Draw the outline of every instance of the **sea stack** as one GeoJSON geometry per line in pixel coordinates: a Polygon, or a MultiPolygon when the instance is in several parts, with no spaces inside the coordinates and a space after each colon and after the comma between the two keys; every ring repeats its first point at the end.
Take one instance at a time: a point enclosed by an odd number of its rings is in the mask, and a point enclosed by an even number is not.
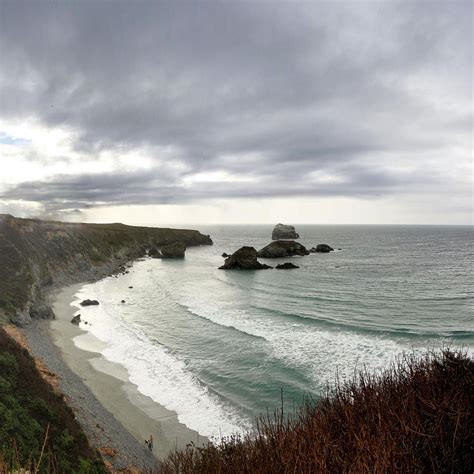
{"type": "Polygon", "coordinates": [[[302,245],[298,242],[282,240],[272,242],[258,252],[258,257],[265,258],[281,258],[295,256],[302,256],[309,255],[309,251],[302,245]]]}
{"type": "Polygon", "coordinates": [[[298,239],[300,235],[296,232],[295,227],[290,225],[286,225],[279,223],[274,228],[272,232],[272,240],[287,239],[298,239]]]}
{"type": "Polygon", "coordinates": [[[235,252],[225,260],[224,266],[219,267],[219,269],[228,269],[251,270],[269,269],[273,267],[258,262],[257,257],[257,251],[254,247],[244,246],[235,252]]]}

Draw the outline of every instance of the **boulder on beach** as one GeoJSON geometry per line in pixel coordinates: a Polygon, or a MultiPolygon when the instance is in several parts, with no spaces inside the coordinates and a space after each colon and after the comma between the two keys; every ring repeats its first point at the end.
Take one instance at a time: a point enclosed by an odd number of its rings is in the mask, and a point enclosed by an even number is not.
{"type": "Polygon", "coordinates": [[[81,306],[86,306],[99,305],[99,302],[97,300],[93,300],[87,299],[80,303],[81,306]]]}
{"type": "Polygon", "coordinates": [[[294,264],[290,262],[285,262],[287,263],[279,264],[276,267],[276,269],[295,269],[300,268],[299,266],[295,265],[294,264]]]}
{"type": "Polygon", "coordinates": [[[296,232],[295,227],[290,225],[286,225],[279,223],[274,228],[272,232],[272,240],[287,239],[298,239],[300,235],[296,232]]]}
{"type": "Polygon", "coordinates": [[[71,323],[75,325],[79,325],[79,324],[81,321],[81,315],[79,314],[75,316],[71,319],[71,323]]]}
{"type": "Polygon", "coordinates": [[[328,253],[335,250],[333,248],[327,244],[318,244],[315,248],[311,249],[312,252],[321,253],[328,253]]]}
{"type": "Polygon", "coordinates": [[[219,269],[230,269],[251,270],[255,270],[266,269],[273,268],[267,265],[263,264],[257,261],[257,251],[254,247],[244,246],[235,252],[230,256],[226,259],[223,266],[219,267],[219,269]]]}
{"type": "Polygon", "coordinates": [[[265,258],[281,258],[293,256],[297,255],[301,256],[308,255],[309,252],[304,246],[297,242],[291,241],[283,241],[279,240],[273,242],[269,244],[258,252],[258,257],[265,258]]]}

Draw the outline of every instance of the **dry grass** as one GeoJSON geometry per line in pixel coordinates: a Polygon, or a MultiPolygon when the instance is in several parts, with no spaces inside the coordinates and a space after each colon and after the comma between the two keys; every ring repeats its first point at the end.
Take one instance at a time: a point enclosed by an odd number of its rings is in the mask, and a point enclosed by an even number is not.
{"type": "Polygon", "coordinates": [[[406,356],[381,375],[374,376],[364,372],[355,381],[338,385],[317,402],[308,398],[295,414],[288,416],[279,411],[270,416],[258,419],[257,434],[224,439],[217,445],[209,444],[205,449],[191,445],[184,450],[171,453],[161,468],[164,473],[338,473],[409,472],[470,473],[474,472],[473,447],[474,362],[464,353],[447,350],[437,354],[431,353],[421,359],[406,356]]]}

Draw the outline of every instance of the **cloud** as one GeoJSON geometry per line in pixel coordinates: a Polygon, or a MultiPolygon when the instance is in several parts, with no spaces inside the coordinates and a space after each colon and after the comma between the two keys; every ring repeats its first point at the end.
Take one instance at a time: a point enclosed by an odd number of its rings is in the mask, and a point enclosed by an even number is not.
{"type": "MultiPolygon", "coordinates": [[[[142,204],[177,203],[218,198],[300,196],[339,196],[372,198],[406,192],[436,194],[436,186],[448,193],[456,191],[465,180],[471,152],[472,100],[472,6],[470,2],[354,2],[347,3],[187,2],[41,2],[3,1],[1,7],[0,130],[31,120],[48,132],[40,134],[48,140],[61,130],[61,146],[38,146],[38,137],[17,136],[30,144],[29,161],[44,172],[5,183],[0,198],[40,203],[46,209],[57,210],[111,204],[142,204]],[[235,177],[235,181],[207,183],[192,177],[210,175],[235,177]],[[447,179],[442,173],[448,165],[452,170],[447,179]],[[142,150],[142,160],[137,160],[135,150],[142,150]]],[[[10,152],[8,166],[15,166],[10,152]]]]}

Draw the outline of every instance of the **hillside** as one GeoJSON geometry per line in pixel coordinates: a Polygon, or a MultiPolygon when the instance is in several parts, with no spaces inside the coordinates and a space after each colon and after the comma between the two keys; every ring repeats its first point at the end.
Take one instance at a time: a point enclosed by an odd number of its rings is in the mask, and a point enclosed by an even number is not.
{"type": "Polygon", "coordinates": [[[103,473],[107,472],[99,453],[91,447],[76,419],[74,413],[67,405],[63,396],[42,377],[28,351],[8,336],[4,330],[0,327],[0,472],[19,472],[19,467],[32,468],[31,472],[46,473],[103,473]]]}
{"type": "Polygon", "coordinates": [[[204,448],[190,445],[184,450],[175,451],[165,460],[161,472],[168,474],[201,474],[234,473],[262,474],[293,473],[472,473],[474,468],[473,430],[474,382],[474,362],[465,352],[447,350],[440,353],[431,353],[421,358],[406,356],[388,370],[375,376],[363,371],[354,380],[339,384],[318,401],[309,399],[298,409],[288,416],[279,411],[259,419],[256,433],[222,439],[219,444],[210,444],[204,448]]]}
{"type": "Polygon", "coordinates": [[[27,324],[32,319],[53,317],[52,312],[45,299],[45,290],[49,287],[96,279],[114,271],[127,261],[143,256],[147,247],[154,246],[159,247],[172,242],[183,242],[187,246],[212,245],[211,237],[194,230],[126,226],[122,224],[94,224],[68,223],[17,218],[10,215],[0,214],[0,323],[10,321],[19,325],[27,324]]]}

